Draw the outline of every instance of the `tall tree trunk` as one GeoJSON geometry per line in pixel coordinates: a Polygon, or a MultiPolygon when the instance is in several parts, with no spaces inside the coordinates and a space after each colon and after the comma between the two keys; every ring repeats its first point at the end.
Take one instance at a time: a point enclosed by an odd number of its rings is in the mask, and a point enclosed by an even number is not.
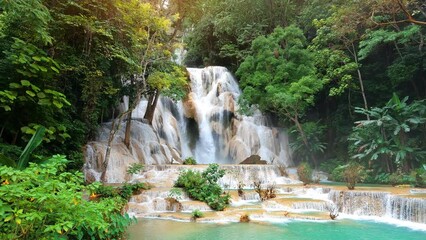
{"type": "Polygon", "coordinates": [[[111,128],[108,139],[106,151],[102,166],[102,170],[101,181],[105,181],[105,176],[107,168],[109,163],[112,145],[113,142],[115,138],[115,134],[120,130],[121,124],[122,121],[124,116],[130,112],[130,110],[127,111],[122,113],[117,117],[119,118],[114,119],[112,123],[111,128]]]}
{"type": "MultiPolygon", "coordinates": [[[[388,155],[385,155],[385,161],[387,169],[387,170],[389,173],[393,173],[394,172],[393,169],[392,161],[390,160],[388,155]]],[[[386,142],[388,141],[387,139],[387,135],[385,130],[382,126],[381,129],[381,133],[383,137],[385,143],[386,142]]]]}
{"type": "MultiPolygon", "coordinates": [[[[305,145],[307,149],[310,149],[310,146],[303,129],[300,122],[299,123],[298,117],[297,115],[292,118],[291,118],[295,124],[300,134],[301,134],[302,140],[305,145]]],[[[310,154],[310,155],[312,162],[313,160],[314,168],[317,169],[318,163],[317,165],[317,160],[315,156],[311,151],[310,154]]]]}
{"type": "MultiPolygon", "coordinates": [[[[118,129],[116,129],[116,119],[114,119],[112,123],[112,124],[108,140],[106,151],[104,158],[104,160],[102,166],[102,172],[100,180],[103,182],[105,182],[105,178],[106,172],[108,166],[111,150],[111,146],[115,136],[115,132],[116,133],[118,129]]],[[[118,120],[121,121],[121,119],[118,120]]],[[[119,124],[120,126],[120,123],[119,124]]]]}
{"type": "MultiPolygon", "coordinates": [[[[357,52],[353,43],[351,43],[351,50],[348,45],[347,48],[351,53],[353,56],[354,60],[357,65],[357,73],[361,91],[362,97],[363,97],[364,107],[365,110],[368,110],[368,105],[366,96],[364,88],[363,80],[361,72],[359,67],[359,63],[357,55],[357,52]]],[[[370,118],[368,114],[366,114],[367,120],[370,120],[370,118]]]]}
{"type": "MultiPolygon", "coordinates": [[[[368,105],[364,89],[363,81],[361,73],[359,68],[357,68],[358,77],[360,85],[362,97],[363,97],[364,105],[364,109],[368,110],[368,105]]],[[[366,114],[367,120],[370,120],[370,118],[368,114],[366,114]]]]}
{"type": "Polygon", "coordinates": [[[131,128],[131,124],[132,110],[128,109],[130,110],[127,116],[125,132],[124,143],[129,150],[130,150],[130,142],[131,128]]]}
{"type": "Polygon", "coordinates": [[[15,133],[11,144],[14,145],[16,145],[17,139],[18,139],[19,131],[15,132],[15,133]]]}
{"type": "Polygon", "coordinates": [[[144,117],[144,119],[146,119],[151,126],[153,120],[154,114],[159,97],[159,95],[160,95],[158,90],[155,90],[154,94],[152,94],[149,98],[146,110],[144,117]]]}
{"type": "Polygon", "coordinates": [[[5,128],[5,126],[3,125],[0,132],[0,138],[1,138],[5,128]]]}

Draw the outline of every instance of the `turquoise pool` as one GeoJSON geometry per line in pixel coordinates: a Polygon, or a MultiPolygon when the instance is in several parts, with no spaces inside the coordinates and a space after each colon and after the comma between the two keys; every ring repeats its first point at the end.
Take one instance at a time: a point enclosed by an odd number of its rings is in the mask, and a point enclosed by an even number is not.
{"type": "Polygon", "coordinates": [[[131,240],[199,240],[277,240],[281,239],[290,240],[307,240],[318,239],[335,240],[339,239],[350,240],[426,240],[426,229],[422,230],[414,230],[410,228],[372,221],[364,221],[345,219],[334,221],[315,222],[305,221],[291,221],[284,223],[229,223],[225,224],[180,222],[163,220],[145,219],[140,219],[137,224],[131,226],[129,232],[131,240]]]}

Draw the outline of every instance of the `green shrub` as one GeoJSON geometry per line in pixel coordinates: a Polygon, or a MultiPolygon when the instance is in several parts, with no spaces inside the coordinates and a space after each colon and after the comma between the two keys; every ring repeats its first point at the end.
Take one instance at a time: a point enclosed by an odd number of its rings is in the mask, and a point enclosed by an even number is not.
{"type": "Polygon", "coordinates": [[[99,197],[104,198],[120,197],[119,196],[117,189],[111,186],[101,185],[101,183],[99,187],[98,185],[94,190],[93,188],[92,192],[99,197]]]}
{"type": "Polygon", "coordinates": [[[151,189],[149,185],[145,183],[137,183],[131,184],[127,183],[120,187],[116,187],[101,185],[97,187],[92,192],[99,197],[103,198],[120,197],[126,200],[129,200],[132,195],[139,194],[141,190],[146,190],[151,189]]]}
{"type": "Polygon", "coordinates": [[[148,184],[144,183],[136,183],[132,184],[126,183],[124,185],[118,188],[118,195],[124,199],[129,200],[131,196],[136,194],[140,194],[141,190],[146,190],[150,189],[150,186],[148,184]]]}
{"type": "Polygon", "coordinates": [[[346,166],[343,172],[343,175],[345,179],[347,186],[349,190],[353,190],[358,182],[362,182],[366,177],[366,172],[363,166],[356,162],[352,162],[347,165],[346,166]]]}
{"type": "Polygon", "coordinates": [[[182,198],[183,193],[181,189],[179,188],[173,188],[169,191],[168,198],[172,198],[177,200],[181,200],[182,198]]]}
{"type": "Polygon", "coordinates": [[[192,157],[189,157],[187,158],[183,161],[184,166],[185,165],[195,165],[197,164],[196,160],[192,157]]]}
{"type": "Polygon", "coordinates": [[[217,210],[221,211],[229,204],[230,196],[229,194],[223,194],[223,190],[217,183],[218,180],[225,175],[225,171],[220,169],[218,164],[210,164],[208,168],[204,171],[202,173],[188,169],[181,172],[175,184],[175,187],[180,187],[184,189],[188,194],[192,198],[196,200],[202,201],[208,204],[213,210],[217,210]]]}
{"type": "MultiPolygon", "coordinates": [[[[356,162],[350,162],[349,164],[337,166],[332,172],[331,174],[331,178],[333,181],[342,182],[346,182],[348,189],[352,190],[354,189],[356,184],[360,182],[364,182],[366,179],[370,179],[370,181],[375,181],[372,177],[368,175],[368,171],[363,166],[356,162]]],[[[382,175],[383,180],[381,181],[386,181],[386,175],[382,175]]]]}
{"type": "Polygon", "coordinates": [[[301,181],[306,185],[312,182],[312,169],[308,163],[304,162],[303,162],[298,166],[297,171],[297,173],[299,177],[300,182],[301,181]]]}
{"type": "Polygon", "coordinates": [[[332,159],[328,159],[328,160],[321,163],[319,169],[320,170],[327,173],[332,173],[334,169],[340,165],[342,165],[344,164],[343,161],[336,158],[332,159]]]}
{"type": "Polygon", "coordinates": [[[332,181],[340,182],[344,182],[345,181],[343,173],[345,169],[346,165],[340,165],[336,167],[332,172],[330,176],[332,181]]]}
{"type": "MultiPolygon", "coordinates": [[[[118,196],[113,196],[90,201],[84,194],[99,189],[100,183],[85,186],[82,172],[64,172],[67,161],[63,156],[56,155],[43,164],[39,165],[32,163],[26,169],[20,170],[9,167],[0,167],[0,220],[0,239],[121,239],[128,225],[135,220],[126,215],[120,214],[128,201],[118,196]]],[[[104,188],[104,193],[111,190],[108,188],[104,188]]]]}
{"type": "MultiPolygon", "coordinates": [[[[390,174],[388,173],[380,173],[376,174],[376,175],[372,181],[366,179],[366,181],[364,182],[372,183],[389,184],[390,182],[390,174]]],[[[372,174],[369,174],[369,178],[371,175],[372,174]]]]}
{"type": "Polygon", "coordinates": [[[417,187],[426,187],[426,164],[425,164],[421,166],[423,167],[417,169],[415,174],[416,186],[417,187]]]}
{"type": "Polygon", "coordinates": [[[193,219],[196,219],[204,217],[204,214],[198,209],[194,209],[196,210],[192,211],[191,215],[193,219]]]}
{"type": "Polygon", "coordinates": [[[142,170],[144,169],[144,165],[139,163],[134,163],[132,164],[128,167],[127,172],[129,174],[134,174],[138,173],[142,170]]]}
{"type": "Polygon", "coordinates": [[[393,173],[389,175],[389,183],[393,186],[395,186],[402,183],[402,181],[403,175],[400,173],[393,173]]]}

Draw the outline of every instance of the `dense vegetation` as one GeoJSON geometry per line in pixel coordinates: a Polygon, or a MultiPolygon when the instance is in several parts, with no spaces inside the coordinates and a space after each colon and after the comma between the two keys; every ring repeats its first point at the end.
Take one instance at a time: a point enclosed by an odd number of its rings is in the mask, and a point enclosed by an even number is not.
{"type": "Polygon", "coordinates": [[[180,173],[178,178],[175,183],[175,186],[183,188],[185,192],[187,192],[190,197],[196,200],[202,201],[207,203],[213,210],[217,210],[221,211],[228,206],[230,199],[230,194],[224,194],[223,190],[217,182],[221,178],[225,175],[225,170],[219,168],[219,164],[209,164],[208,168],[202,172],[197,171],[189,169],[185,170],[180,173]]]}
{"type": "Polygon", "coordinates": [[[133,189],[123,187],[120,193],[101,196],[95,193],[103,192],[102,187],[99,183],[85,186],[82,172],[65,172],[67,161],[63,156],[55,155],[42,165],[32,164],[24,170],[19,170],[4,166],[0,167],[0,220],[0,239],[118,239],[122,237],[128,225],[135,220],[126,215],[122,215],[129,196],[123,193],[133,189]]]}
{"type": "Polygon", "coordinates": [[[197,0],[199,14],[191,17],[194,29],[186,37],[188,51],[186,62],[189,66],[223,65],[236,72],[244,95],[240,100],[244,111],[250,112],[250,107],[254,105],[275,118],[279,124],[291,128],[291,142],[296,162],[308,162],[314,167],[330,172],[352,161],[362,164],[368,174],[363,181],[387,183],[399,177],[398,182],[421,185],[425,183],[426,161],[426,108],[424,100],[426,96],[425,38],[426,34],[426,3],[418,0],[381,0],[351,1],[333,0],[291,1],[272,0],[264,1],[236,0],[197,0]]]}
{"type": "MultiPolygon", "coordinates": [[[[352,186],[359,181],[426,186],[426,65],[425,61],[426,5],[423,0],[297,0],[293,1],[275,0],[114,0],[106,1],[84,0],[14,0],[0,2],[0,165],[1,181],[0,193],[1,237],[34,239],[66,237],[71,238],[115,238],[120,236],[131,219],[121,214],[124,200],[134,191],[147,186],[126,186],[119,190],[97,186],[84,186],[81,174],[72,171],[82,168],[82,146],[96,135],[99,124],[107,120],[115,119],[111,133],[112,137],[127,116],[124,143],[129,146],[130,137],[131,113],[141,98],[149,100],[144,119],[151,124],[159,95],[163,94],[175,100],[185,98],[188,78],[185,69],[172,61],[173,53],[183,40],[188,51],[184,64],[190,66],[222,65],[235,72],[243,92],[240,102],[243,111],[249,113],[252,106],[258,107],[277,123],[290,129],[295,160],[332,173],[335,180],[345,180],[352,186]],[[89,192],[95,192],[107,197],[97,202],[87,200],[83,195],[89,192]],[[120,113],[117,109],[126,94],[130,100],[128,110],[120,113]],[[59,153],[71,161],[65,163],[62,157],[50,157],[59,153]]],[[[215,209],[223,209],[229,199],[216,183],[221,171],[212,167],[205,173],[187,172],[181,175],[178,185],[186,188],[193,197],[207,202],[215,209]]],[[[141,166],[134,166],[129,173],[140,171],[141,166]]],[[[108,151],[104,165],[108,165],[108,151]]]]}
{"type": "MultiPolygon", "coordinates": [[[[120,239],[126,228],[132,221],[124,212],[125,203],[133,193],[146,188],[144,184],[125,185],[119,188],[104,187],[99,184],[85,186],[82,174],[74,171],[81,169],[83,161],[82,148],[86,142],[94,137],[100,123],[113,118],[121,120],[129,116],[139,99],[144,97],[150,100],[145,117],[150,123],[160,92],[174,99],[180,99],[185,95],[187,88],[187,78],[185,69],[172,62],[172,52],[177,46],[180,26],[176,1],[169,1],[167,9],[156,1],[128,0],[124,1],[66,0],[14,0],[0,2],[0,167],[0,227],[0,239],[120,239]],[[131,96],[127,112],[119,113],[117,109],[124,95],[131,96]],[[67,161],[62,157],[50,157],[58,153],[66,155],[67,161]]],[[[131,121],[128,117],[125,141],[128,145],[131,121]]],[[[141,168],[135,166],[130,170],[130,174],[141,168]]]]}
{"type": "MultiPolygon", "coordinates": [[[[167,95],[174,99],[180,99],[185,95],[187,82],[186,71],[172,62],[172,52],[176,47],[178,32],[178,21],[177,8],[172,0],[167,9],[153,1],[130,0],[126,1],[63,0],[15,0],[17,1],[0,1],[0,155],[15,159],[19,156],[19,151],[39,127],[46,127],[46,132],[42,146],[38,151],[38,155],[49,155],[53,153],[64,153],[72,161],[69,168],[80,168],[82,164],[82,146],[95,135],[99,124],[114,117],[124,118],[126,114],[118,115],[117,108],[124,95],[129,95],[131,100],[127,113],[131,112],[140,98],[145,97],[151,101],[144,117],[150,122],[160,93],[167,95]],[[176,32],[169,31],[175,25],[176,32]]],[[[132,121],[128,121],[125,141],[129,142],[130,125],[132,121]]]]}

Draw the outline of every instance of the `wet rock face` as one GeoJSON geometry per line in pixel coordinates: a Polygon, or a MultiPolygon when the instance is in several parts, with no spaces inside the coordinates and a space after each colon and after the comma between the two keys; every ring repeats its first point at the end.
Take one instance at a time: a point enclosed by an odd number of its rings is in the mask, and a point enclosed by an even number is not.
{"type": "MultiPolygon", "coordinates": [[[[236,81],[226,68],[220,67],[208,67],[203,69],[191,68],[187,69],[191,77],[191,91],[183,101],[174,102],[165,97],[160,97],[153,118],[152,126],[143,121],[147,104],[147,100],[142,100],[132,113],[131,139],[129,149],[123,145],[125,122],[120,123],[120,129],[116,134],[111,149],[111,155],[108,162],[115,167],[107,167],[106,182],[124,182],[127,168],[132,163],[140,163],[145,165],[160,164],[176,164],[189,157],[193,157],[198,163],[205,164],[213,163],[226,164],[236,164],[253,155],[257,155],[266,162],[255,160],[249,164],[260,164],[271,163],[284,166],[292,166],[289,150],[287,134],[283,129],[271,127],[270,120],[257,110],[250,116],[240,115],[237,100],[241,93],[236,81]]],[[[112,123],[104,123],[100,129],[96,142],[89,143],[86,152],[86,164],[85,168],[87,179],[91,181],[98,180],[98,175],[102,175],[102,166],[112,123]]],[[[122,111],[126,110],[127,103],[124,103],[122,111]]]]}

